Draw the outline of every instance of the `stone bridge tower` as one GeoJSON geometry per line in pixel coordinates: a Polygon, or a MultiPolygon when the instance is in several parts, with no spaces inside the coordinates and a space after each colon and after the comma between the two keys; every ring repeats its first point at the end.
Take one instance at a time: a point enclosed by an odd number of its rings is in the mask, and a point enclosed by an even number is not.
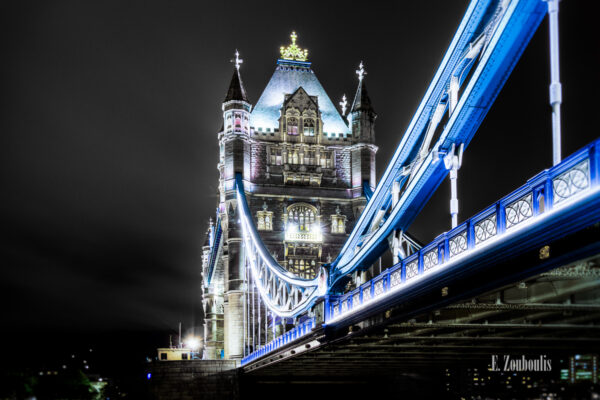
{"type": "MultiPolygon", "coordinates": [[[[218,135],[220,151],[219,174],[219,201],[215,223],[211,223],[204,251],[202,270],[204,290],[203,302],[205,313],[205,358],[242,359],[244,351],[244,318],[248,309],[249,287],[245,270],[241,229],[236,213],[235,174],[242,174],[251,212],[262,239],[279,264],[298,276],[309,278],[316,276],[320,265],[335,258],[366,202],[363,191],[364,183],[375,188],[375,166],[374,123],[376,115],[368,95],[364,80],[365,73],[361,62],[357,92],[347,114],[345,96],[341,114],[326,93],[307,60],[307,52],[296,45],[297,35],[292,32],[290,45],[282,48],[274,73],[254,107],[248,99],[240,73],[241,60],[237,51],[232,78],[223,105],[223,125],[218,135]]],[[[276,318],[269,318],[268,324],[286,325],[276,318]]],[[[273,332],[263,336],[260,345],[271,339],[273,332]]]]}

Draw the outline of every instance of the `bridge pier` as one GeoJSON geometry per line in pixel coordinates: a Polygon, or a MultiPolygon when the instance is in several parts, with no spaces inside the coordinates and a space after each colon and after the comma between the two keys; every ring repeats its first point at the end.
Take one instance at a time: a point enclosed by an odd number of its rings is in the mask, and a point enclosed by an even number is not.
{"type": "Polygon", "coordinates": [[[223,302],[222,297],[211,291],[203,295],[203,304],[205,312],[204,331],[205,345],[203,358],[209,360],[215,360],[220,358],[220,352],[223,347],[223,314],[219,307],[223,302]]]}
{"type": "Polygon", "coordinates": [[[226,359],[240,359],[243,357],[244,337],[244,299],[246,287],[244,279],[244,262],[242,242],[242,238],[230,238],[226,240],[228,248],[227,267],[225,270],[225,300],[224,305],[225,317],[224,321],[225,331],[225,340],[224,347],[226,359]]]}

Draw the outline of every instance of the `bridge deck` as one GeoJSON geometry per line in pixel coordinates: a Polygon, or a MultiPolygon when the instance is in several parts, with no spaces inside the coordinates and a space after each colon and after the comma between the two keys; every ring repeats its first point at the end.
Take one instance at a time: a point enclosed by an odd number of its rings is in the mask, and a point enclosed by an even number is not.
{"type": "Polygon", "coordinates": [[[366,323],[394,308],[397,318],[412,317],[496,289],[512,282],[520,281],[544,272],[600,253],[599,229],[600,213],[600,186],[598,174],[600,164],[599,139],[566,159],[560,164],[537,175],[525,185],[451,231],[440,236],[415,254],[361,286],[341,296],[325,296],[324,306],[325,312],[324,321],[298,328],[268,344],[242,360],[243,365],[268,363],[274,361],[272,354],[282,355],[293,345],[302,341],[302,345],[287,356],[294,356],[333,340],[341,332],[346,333],[350,327],[366,323]],[[457,242],[464,238],[464,246],[457,242]]]}

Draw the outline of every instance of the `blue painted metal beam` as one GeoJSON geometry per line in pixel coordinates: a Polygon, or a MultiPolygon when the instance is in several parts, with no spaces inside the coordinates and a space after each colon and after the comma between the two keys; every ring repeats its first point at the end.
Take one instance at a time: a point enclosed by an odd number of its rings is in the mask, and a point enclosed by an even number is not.
{"type": "MultiPolygon", "coordinates": [[[[473,288],[457,294],[452,298],[473,296],[476,288],[480,293],[510,282],[523,279],[575,259],[600,253],[600,237],[597,229],[588,233],[584,241],[569,245],[574,248],[566,254],[561,254],[561,246],[552,244],[577,232],[581,232],[600,221],[600,140],[596,140],[558,165],[537,175],[526,184],[450,231],[441,235],[416,253],[354,290],[339,297],[326,300],[326,324],[346,324],[356,322],[392,306],[415,299],[432,289],[463,283],[476,276],[486,278],[475,281],[473,288]],[[514,271],[503,271],[503,263],[531,251],[537,252],[536,257],[529,260],[528,264],[514,271]]],[[[436,307],[450,299],[439,299],[440,304],[431,305],[436,307]]]]}
{"type": "Polygon", "coordinates": [[[487,12],[496,2],[489,0],[471,2],[447,51],[429,87],[400,142],[373,195],[359,219],[339,255],[332,264],[333,269],[338,269],[338,265],[347,263],[349,251],[357,245],[361,235],[368,229],[375,215],[391,197],[390,190],[394,181],[397,180],[403,167],[414,157],[423,133],[427,126],[436,105],[445,92],[450,75],[460,61],[466,47],[480,33],[482,21],[488,16],[487,12]]]}
{"type": "MultiPolygon", "coordinates": [[[[472,138],[545,14],[545,4],[540,0],[516,0],[511,2],[494,33],[457,105],[439,139],[437,150],[441,152],[448,151],[452,145],[464,143],[466,148],[472,138]]],[[[335,291],[336,283],[349,273],[358,268],[367,268],[387,249],[387,238],[395,229],[406,230],[444,178],[448,172],[442,162],[435,158],[435,152],[430,152],[406,187],[398,203],[382,227],[365,242],[360,249],[355,252],[346,246],[336,261],[330,284],[335,291]]],[[[387,175],[383,177],[369,205],[376,204],[378,197],[382,203],[387,198],[392,182],[387,175]]],[[[404,138],[398,150],[410,151],[410,146],[404,146],[404,138]]],[[[357,242],[351,233],[348,243],[353,244],[357,242]]],[[[361,231],[363,221],[359,220],[357,232],[361,231]]],[[[415,134],[409,129],[405,137],[415,134]]],[[[364,215],[375,211],[369,210],[364,215]]]]}

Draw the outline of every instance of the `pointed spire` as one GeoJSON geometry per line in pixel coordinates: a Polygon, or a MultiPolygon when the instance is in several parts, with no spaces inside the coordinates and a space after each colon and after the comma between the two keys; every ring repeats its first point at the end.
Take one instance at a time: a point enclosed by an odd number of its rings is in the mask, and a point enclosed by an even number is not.
{"type": "Polygon", "coordinates": [[[234,63],[235,67],[229,88],[224,102],[235,100],[240,101],[249,102],[246,93],[241,77],[239,70],[242,62],[243,64],[243,60],[239,58],[239,53],[236,49],[235,55],[235,59],[230,60],[234,63]]]}
{"type": "Polygon", "coordinates": [[[347,99],[345,93],[342,98],[342,101],[338,104],[341,106],[342,112],[342,116],[345,116],[347,107],[347,99]]]}
{"type": "Polygon", "coordinates": [[[358,74],[359,83],[357,91],[351,108],[351,112],[360,111],[369,111],[375,114],[375,111],[372,106],[371,101],[368,95],[364,78],[367,73],[365,69],[362,60],[357,71],[356,69],[357,76],[358,74]]]}

